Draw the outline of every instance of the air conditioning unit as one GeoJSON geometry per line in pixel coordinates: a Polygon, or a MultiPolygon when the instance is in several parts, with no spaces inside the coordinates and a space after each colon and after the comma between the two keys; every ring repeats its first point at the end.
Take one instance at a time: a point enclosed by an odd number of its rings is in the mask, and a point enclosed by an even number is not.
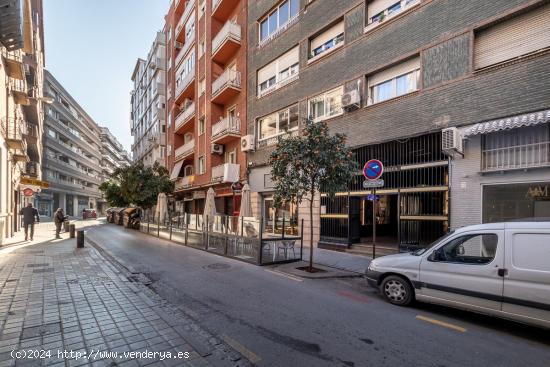
{"type": "Polygon", "coordinates": [[[252,135],[248,135],[241,137],[241,151],[246,152],[255,150],[254,149],[254,136],[252,135]]]}
{"type": "Polygon", "coordinates": [[[223,154],[224,148],[225,147],[221,144],[212,144],[211,149],[211,153],[216,154],[223,154]]]}
{"type": "Polygon", "coordinates": [[[354,108],[359,108],[360,106],[360,94],[358,90],[354,89],[342,95],[341,100],[342,107],[347,108],[356,107],[354,108]]]}
{"type": "Polygon", "coordinates": [[[184,45],[183,44],[183,43],[176,41],[175,42],[175,48],[178,50],[182,49],[184,45]]]}
{"type": "Polygon", "coordinates": [[[149,68],[154,69],[156,68],[156,64],[155,61],[152,60],[149,64],[149,68]]]}
{"type": "Polygon", "coordinates": [[[442,150],[444,153],[452,156],[455,153],[463,154],[463,150],[462,137],[460,132],[455,126],[450,128],[446,128],[442,130],[442,150]]]}

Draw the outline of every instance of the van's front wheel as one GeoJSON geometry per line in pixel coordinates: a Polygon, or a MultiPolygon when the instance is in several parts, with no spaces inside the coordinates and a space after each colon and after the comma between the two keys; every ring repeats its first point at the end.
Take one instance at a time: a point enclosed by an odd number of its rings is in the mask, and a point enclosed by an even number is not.
{"type": "Polygon", "coordinates": [[[413,290],[408,281],[401,277],[392,275],[387,277],[382,281],[381,287],[381,292],[384,298],[389,302],[396,305],[403,306],[410,304],[413,299],[413,290]]]}

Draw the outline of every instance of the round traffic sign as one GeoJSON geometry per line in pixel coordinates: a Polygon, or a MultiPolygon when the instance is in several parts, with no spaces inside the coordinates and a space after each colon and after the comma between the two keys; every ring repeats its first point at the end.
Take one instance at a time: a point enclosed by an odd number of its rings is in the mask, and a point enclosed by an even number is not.
{"type": "Polygon", "coordinates": [[[374,159],[370,159],[372,160],[367,161],[363,169],[363,173],[365,177],[369,180],[375,180],[380,178],[383,172],[383,165],[381,161],[374,159]]]}
{"type": "Polygon", "coordinates": [[[23,191],[24,196],[29,197],[34,195],[34,190],[30,188],[25,188],[23,191]]]}

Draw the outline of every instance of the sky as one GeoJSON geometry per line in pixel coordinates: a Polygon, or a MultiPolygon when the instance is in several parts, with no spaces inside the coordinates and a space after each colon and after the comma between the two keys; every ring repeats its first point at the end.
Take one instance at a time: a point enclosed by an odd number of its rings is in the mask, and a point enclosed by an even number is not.
{"type": "Polygon", "coordinates": [[[146,58],[157,31],[162,30],[164,23],[164,16],[168,9],[169,0],[44,0],[44,22],[46,67],[80,105],[99,125],[108,127],[129,152],[133,139],[130,132],[130,92],[132,88],[131,75],[138,57],[146,58]]]}

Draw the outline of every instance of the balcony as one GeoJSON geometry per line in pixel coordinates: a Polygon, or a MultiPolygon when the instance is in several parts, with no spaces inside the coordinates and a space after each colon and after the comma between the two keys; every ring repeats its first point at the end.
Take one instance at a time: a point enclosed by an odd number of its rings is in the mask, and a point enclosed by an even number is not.
{"type": "Polygon", "coordinates": [[[5,137],[6,143],[9,149],[16,150],[26,150],[26,144],[24,140],[23,141],[23,136],[26,132],[26,125],[24,121],[20,119],[10,118],[3,117],[0,123],[2,135],[5,137]]]}
{"type": "Polygon", "coordinates": [[[508,170],[546,167],[550,167],[550,141],[527,144],[506,147],[493,149],[486,149],[482,150],[482,172],[492,172],[508,170]]]}
{"type": "Polygon", "coordinates": [[[195,41],[195,32],[194,30],[190,33],[189,37],[179,52],[175,60],[175,64],[176,68],[180,65],[181,62],[187,54],[192,45],[194,45],[195,41]]]}
{"type": "Polygon", "coordinates": [[[21,54],[14,52],[8,52],[3,57],[4,65],[6,65],[6,72],[9,77],[20,80],[23,80],[25,76],[25,72],[22,59],[21,54]]]}
{"type": "Polygon", "coordinates": [[[186,125],[187,122],[192,121],[192,119],[195,115],[195,103],[191,102],[187,107],[178,114],[175,120],[175,131],[177,132],[186,125]]]}
{"type": "Polygon", "coordinates": [[[179,42],[181,42],[186,41],[185,32],[185,25],[190,15],[194,9],[195,1],[196,0],[188,0],[185,5],[185,9],[183,13],[176,26],[175,33],[175,40],[179,42]]]}
{"type": "Polygon", "coordinates": [[[39,137],[38,126],[34,124],[30,124],[28,123],[27,122],[25,131],[23,132],[23,136],[26,141],[27,139],[27,142],[31,142],[35,144],[38,142],[39,137]]]}
{"type": "Polygon", "coordinates": [[[29,91],[26,82],[22,80],[11,78],[10,81],[10,89],[16,104],[23,105],[27,106],[31,104],[29,97],[29,91]]]}
{"type": "Polygon", "coordinates": [[[28,177],[37,178],[38,176],[39,164],[38,162],[30,161],[26,163],[25,168],[25,175],[28,177]]]}
{"type": "Polygon", "coordinates": [[[225,163],[220,165],[219,165],[212,168],[211,181],[214,182],[218,182],[222,183],[229,182],[231,183],[239,181],[240,171],[240,165],[231,163],[225,163]]]}
{"type": "Polygon", "coordinates": [[[229,17],[232,12],[236,7],[239,1],[240,0],[213,0],[212,5],[212,17],[220,21],[226,21],[229,17]]]}
{"type": "Polygon", "coordinates": [[[241,89],[241,73],[235,70],[227,69],[212,83],[212,102],[223,105],[240,93],[241,89]]]}
{"type": "Polygon", "coordinates": [[[179,177],[175,183],[175,189],[176,191],[185,189],[190,187],[193,186],[195,176],[193,175],[189,175],[191,176],[179,177]]]}
{"type": "Polygon", "coordinates": [[[195,68],[194,68],[185,76],[184,76],[176,86],[176,91],[175,96],[176,94],[175,102],[180,103],[186,98],[191,98],[194,96],[194,92],[195,68]]]}
{"type": "Polygon", "coordinates": [[[217,34],[212,41],[212,60],[221,64],[226,64],[239,48],[241,44],[241,28],[238,24],[231,22],[227,22],[217,34]]]}
{"type": "Polygon", "coordinates": [[[186,158],[190,156],[194,153],[195,147],[195,143],[194,139],[193,139],[183,145],[175,150],[175,161],[178,161],[186,158]]]}
{"type": "Polygon", "coordinates": [[[212,126],[212,137],[211,139],[212,143],[221,144],[225,144],[232,139],[236,138],[240,138],[240,118],[231,118],[227,117],[212,126]]]}

